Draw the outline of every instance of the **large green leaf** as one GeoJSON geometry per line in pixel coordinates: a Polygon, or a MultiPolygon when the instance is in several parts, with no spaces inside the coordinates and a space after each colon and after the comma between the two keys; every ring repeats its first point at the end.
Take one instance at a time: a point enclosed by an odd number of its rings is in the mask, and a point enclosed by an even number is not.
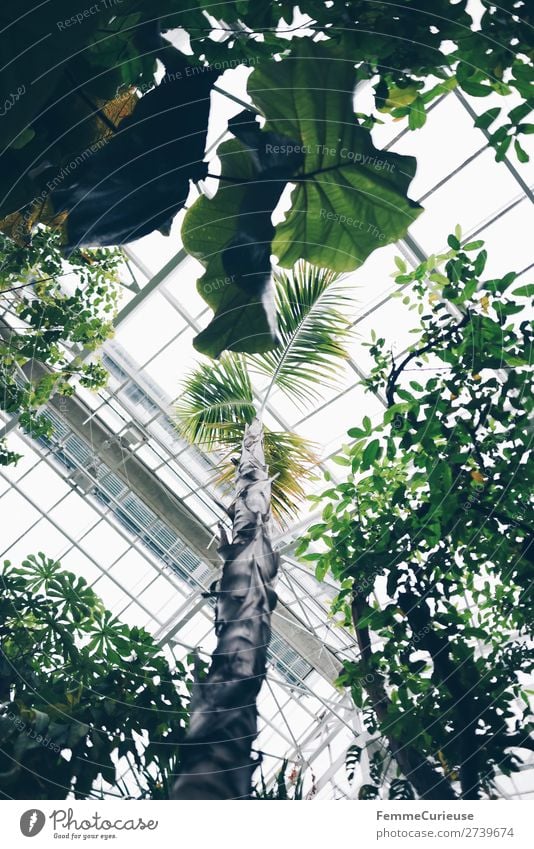
{"type": "Polygon", "coordinates": [[[37,4],[31,0],[8,0],[2,7],[1,15],[3,36],[2,53],[2,71],[0,83],[0,101],[2,105],[2,125],[4,145],[22,145],[24,132],[45,106],[64,72],[66,63],[82,49],[84,45],[100,27],[106,26],[112,13],[103,5],[83,21],[83,25],[65,26],[63,22],[79,9],[74,9],[70,0],[57,0],[52,4],[37,4]]]}
{"type": "Polygon", "coordinates": [[[219,73],[208,68],[197,69],[186,85],[183,79],[193,68],[179,51],[174,52],[172,73],[167,73],[159,84],[137,101],[131,115],[124,118],[116,132],[108,142],[89,157],[52,192],[51,199],[55,212],[68,211],[67,233],[69,247],[122,244],[139,238],[156,229],[168,232],[175,214],[183,206],[189,192],[190,179],[197,180],[206,175],[207,167],[203,160],[205,147],[211,88],[219,73]]]}
{"type": "MultiPolygon", "coordinates": [[[[0,77],[0,112],[3,144],[0,153],[0,219],[28,205],[35,206],[35,218],[39,217],[51,184],[60,184],[68,172],[76,169],[81,161],[93,153],[95,143],[104,142],[106,126],[100,119],[106,105],[114,100],[120,84],[133,81],[124,77],[125,39],[133,41],[138,15],[130,15],[142,0],[121,0],[120,15],[113,14],[113,4],[94,4],[90,10],[77,8],[68,0],[37,4],[31,0],[9,0],[2,4],[1,23],[3,36],[2,69],[0,77]],[[99,64],[99,53],[107,51],[105,65],[99,64]]],[[[116,109],[106,113],[111,124],[116,123],[116,109]]],[[[150,55],[144,64],[155,64],[150,55]]]]}
{"type": "Polygon", "coordinates": [[[197,284],[198,292],[215,312],[213,320],[194,340],[195,348],[208,356],[217,357],[224,349],[241,350],[248,347],[248,341],[252,342],[256,351],[266,350],[274,344],[276,333],[272,293],[268,290],[262,293],[237,287],[234,274],[228,274],[223,264],[223,252],[236,236],[239,210],[246,196],[247,182],[255,180],[256,170],[252,158],[238,139],[233,139],[222,144],[217,151],[222,163],[222,177],[229,176],[244,179],[243,183],[225,183],[223,179],[213,199],[202,196],[194,203],[185,216],[182,228],[182,236],[184,247],[188,253],[201,261],[206,269],[197,284]]]}
{"type": "Polygon", "coordinates": [[[303,41],[299,57],[266,63],[256,68],[249,79],[248,92],[267,119],[266,128],[297,140],[305,157],[301,178],[293,192],[291,210],[277,227],[272,249],[282,267],[291,267],[301,257],[314,264],[340,272],[356,269],[376,248],[400,239],[423,209],[407,197],[408,188],[415,173],[415,158],[378,150],[372,143],[370,132],[358,124],[353,112],[353,95],[355,76],[353,63],[337,55],[334,49],[303,41]]]}
{"type": "Polygon", "coordinates": [[[222,163],[221,183],[214,199],[199,198],[185,217],[182,232],[184,246],[189,253],[202,261],[207,270],[198,283],[199,292],[216,313],[211,323],[195,340],[195,348],[215,358],[224,350],[254,353],[270,350],[278,339],[271,278],[271,243],[274,233],[271,216],[289,177],[297,170],[303,158],[299,151],[287,156],[278,149],[292,143],[284,135],[261,132],[258,122],[246,111],[232,119],[229,125],[237,139],[222,144],[217,151],[222,163]]]}

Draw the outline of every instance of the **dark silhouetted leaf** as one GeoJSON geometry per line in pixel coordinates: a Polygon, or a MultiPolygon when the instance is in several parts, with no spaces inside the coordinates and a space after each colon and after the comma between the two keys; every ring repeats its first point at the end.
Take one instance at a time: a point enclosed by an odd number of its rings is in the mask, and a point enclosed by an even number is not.
{"type": "Polygon", "coordinates": [[[183,205],[188,195],[190,179],[200,179],[207,172],[204,156],[211,88],[219,72],[189,65],[184,56],[178,60],[180,68],[165,76],[159,85],[140,99],[132,114],[122,121],[118,131],[104,146],[85,158],[51,194],[55,213],[68,211],[67,237],[69,249],[83,245],[117,245],[137,239],[157,228],[167,233],[174,216],[183,205]]]}
{"type": "Polygon", "coordinates": [[[345,759],[345,767],[348,781],[352,783],[355,773],[356,767],[360,760],[362,752],[362,748],[356,744],[352,744],[347,751],[345,759]]]}
{"type": "Polygon", "coordinates": [[[360,787],[358,794],[358,799],[363,800],[373,800],[379,798],[379,790],[376,786],[369,784],[365,784],[360,787]]]}

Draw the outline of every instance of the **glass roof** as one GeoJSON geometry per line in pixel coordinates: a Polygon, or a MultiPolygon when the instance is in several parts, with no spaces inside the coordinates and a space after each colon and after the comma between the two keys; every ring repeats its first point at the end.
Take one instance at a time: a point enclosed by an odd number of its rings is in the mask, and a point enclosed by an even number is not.
{"type": "MultiPolygon", "coordinates": [[[[219,569],[214,536],[218,521],[228,525],[230,493],[214,486],[213,460],[180,440],[173,426],[173,403],[180,391],[180,381],[199,358],[192,345],[193,336],[209,322],[210,311],[195,290],[201,266],[181,250],[179,214],[168,238],[156,232],[126,247],[123,286],[115,334],[101,352],[110,376],[108,387],[95,395],[79,387],[73,399],[52,400],[46,411],[53,425],[53,437],[36,442],[16,430],[16,420],[3,419],[13,448],[24,455],[18,466],[0,470],[0,500],[9,521],[4,529],[2,557],[17,560],[39,549],[61,560],[64,566],[86,577],[110,609],[130,624],[144,626],[180,657],[196,646],[209,653],[214,646],[211,602],[202,596],[219,569]]],[[[432,105],[425,128],[409,133],[390,120],[373,130],[375,145],[417,157],[418,171],[409,194],[426,208],[402,243],[377,250],[360,269],[346,277],[354,297],[352,354],[339,385],[327,392],[314,410],[304,412],[277,392],[269,400],[266,423],[291,429],[315,441],[320,459],[318,472],[327,468],[336,481],[341,472],[331,459],[348,439],[345,431],[367,415],[374,421],[381,416],[384,400],[364,391],[358,384],[370,365],[367,349],[361,345],[375,328],[400,352],[408,346],[413,319],[401,300],[393,298],[393,257],[400,254],[412,265],[444,247],[448,232],[459,222],[466,240],[477,234],[491,245],[487,272],[497,275],[507,270],[527,271],[529,244],[524,234],[534,231],[528,164],[518,169],[508,160],[497,164],[484,132],[473,127],[472,113],[487,110],[493,98],[472,99],[452,92],[432,105]]],[[[337,589],[327,581],[319,584],[308,568],[294,559],[292,542],[313,518],[313,507],[304,503],[296,523],[274,535],[283,555],[269,673],[260,697],[261,731],[255,747],[264,754],[263,773],[268,780],[286,757],[291,764],[307,766],[305,790],[318,798],[350,798],[354,791],[345,778],[344,759],[355,733],[365,734],[361,719],[347,695],[332,686],[342,659],[358,657],[354,637],[328,616],[329,605],[337,589]]],[[[243,107],[223,94],[214,93],[208,145],[211,154],[225,132],[227,119],[243,107]]],[[[499,779],[505,797],[534,798],[534,775],[527,767],[509,779],[499,779]]],[[[246,69],[228,70],[218,85],[245,101],[246,69]]],[[[366,88],[356,92],[359,111],[365,108],[366,88]]],[[[309,490],[323,488],[320,479],[309,490]]]]}

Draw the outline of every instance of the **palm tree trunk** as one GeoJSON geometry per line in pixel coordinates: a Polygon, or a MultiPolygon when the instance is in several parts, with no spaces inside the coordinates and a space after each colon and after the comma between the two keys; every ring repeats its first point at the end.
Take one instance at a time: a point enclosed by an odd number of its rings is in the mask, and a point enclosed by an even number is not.
{"type": "Polygon", "coordinates": [[[266,674],[267,652],[271,634],[271,615],[278,599],[272,585],[278,571],[278,556],[273,550],[269,534],[270,522],[271,485],[264,457],[262,424],[256,417],[246,429],[236,473],[232,541],[228,542],[223,531],[219,552],[225,562],[217,596],[215,619],[217,643],[206,680],[195,682],[192,695],[190,723],[181,751],[180,770],[172,795],[177,799],[245,799],[250,797],[252,774],[257,765],[251,751],[257,732],[257,697],[266,674]]]}

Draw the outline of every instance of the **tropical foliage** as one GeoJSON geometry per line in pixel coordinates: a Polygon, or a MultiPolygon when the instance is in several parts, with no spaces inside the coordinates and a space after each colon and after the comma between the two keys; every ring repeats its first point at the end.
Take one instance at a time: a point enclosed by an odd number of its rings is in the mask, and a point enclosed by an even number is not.
{"type": "Polygon", "coordinates": [[[416,169],[416,159],[387,151],[380,151],[373,145],[370,132],[353,113],[354,67],[344,60],[337,48],[306,41],[293,48],[291,61],[263,65],[254,70],[248,82],[248,93],[267,120],[264,128],[288,136],[304,153],[302,165],[295,173],[296,186],[291,198],[292,206],[282,222],[276,227],[272,248],[282,266],[289,267],[302,258],[317,265],[341,272],[355,269],[378,247],[400,238],[423,209],[406,196],[416,169]],[[343,214],[355,220],[345,222],[343,214]]]}
{"type": "MultiPolygon", "coordinates": [[[[251,748],[257,732],[257,698],[267,671],[267,652],[271,635],[271,617],[277,602],[275,586],[280,558],[271,541],[273,510],[279,519],[294,512],[296,500],[303,495],[303,482],[311,471],[305,464],[310,448],[296,433],[274,432],[264,427],[263,417],[273,387],[301,402],[317,399],[320,383],[329,385],[346,353],[343,343],[348,337],[350,324],[341,310],[347,298],[335,274],[301,262],[292,274],[280,273],[277,277],[277,297],[281,323],[281,342],[274,351],[247,357],[229,352],[217,363],[202,364],[186,381],[176,414],[182,435],[208,449],[233,448],[237,455],[225,477],[234,476],[234,497],[228,512],[233,524],[230,539],[222,527],[218,551],[224,561],[221,578],[209,591],[215,598],[215,632],[218,639],[206,680],[193,690],[190,720],[182,769],[173,788],[173,799],[254,799],[252,775],[259,763],[251,748]],[[268,381],[256,405],[250,372],[268,381]]],[[[287,789],[283,773],[277,783],[276,798],[287,789]]],[[[300,779],[294,787],[295,799],[302,789],[300,779]]]]}
{"type": "Polygon", "coordinates": [[[182,236],[186,249],[206,266],[198,289],[214,311],[214,321],[195,342],[200,351],[216,357],[225,348],[252,353],[271,349],[276,343],[276,324],[271,308],[270,255],[288,269],[300,258],[333,270],[354,269],[375,249],[402,236],[422,209],[407,196],[416,160],[374,148],[370,131],[386,112],[415,130],[424,125],[429,104],[454,88],[471,97],[515,94],[520,101],[503,117],[503,107],[491,106],[476,120],[501,160],[512,149],[522,163],[529,159],[519,139],[532,131],[532,47],[529,41],[530,18],[525,4],[508,0],[498,5],[484,0],[481,20],[475,20],[463,2],[425,0],[400,4],[306,0],[297,7],[287,2],[194,3],[181,10],[173,1],[122,0],[119,9],[108,3],[74,15],[67,0],[37,7],[12,0],[2,12],[2,23],[10,32],[2,81],[3,123],[8,144],[1,155],[4,178],[0,185],[2,230],[24,243],[38,220],[60,228],[65,246],[120,244],[156,229],[168,234],[173,216],[185,205],[191,179],[197,181],[208,173],[204,158],[210,92],[223,70],[241,65],[254,65],[248,88],[253,110],[267,121],[262,129],[249,117],[244,128],[234,121],[232,135],[216,152],[224,167],[214,199],[200,198],[187,215],[182,236]],[[353,113],[353,91],[361,80],[371,83],[375,108],[365,113],[353,113]],[[173,47],[159,33],[179,28],[190,37],[191,56],[173,47]],[[293,186],[290,208],[275,227],[272,217],[286,186],[293,186]],[[156,59],[164,65],[166,75],[155,85],[156,59]]]}
{"type": "MultiPolygon", "coordinates": [[[[403,4],[339,0],[191,2],[186,10],[173,0],[122,0],[74,12],[68,0],[44,4],[8,0],[0,14],[6,45],[1,82],[0,115],[6,145],[0,153],[0,295],[4,309],[0,331],[0,406],[36,438],[48,432],[39,408],[53,396],[105,383],[103,367],[80,355],[97,349],[110,334],[119,254],[101,249],[169,229],[196,184],[199,192],[183,217],[184,250],[204,266],[197,287],[214,316],[195,340],[197,350],[212,358],[186,380],[176,416],[182,436],[217,456],[224,485],[234,472],[230,459],[248,437],[255,450],[240,455],[233,541],[222,540],[226,583],[239,586],[238,603],[262,610],[261,629],[250,656],[257,690],[264,677],[277,562],[269,537],[271,487],[274,513],[281,522],[293,514],[318,463],[311,445],[293,432],[261,425],[273,390],[305,409],[315,403],[346,357],[348,295],[336,275],[358,268],[374,250],[403,237],[423,208],[409,195],[417,161],[375,146],[373,130],[387,115],[412,132],[424,126],[431,105],[455,89],[461,98],[492,98],[490,107],[475,119],[499,161],[510,155],[525,163],[534,77],[530,14],[523,0],[482,1],[479,21],[467,0],[407,0],[403,4]],[[204,161],[211,95],[224,69],[251,64],[246,110],[233,118],[209,165],[204,161]],[[271,572],[248,590],[263,547],[271,572]],[[518,101],[505,115],[493,96],[511,95],[518,101]],[[160,35],[181,29],[183,51],[160,35]],[[358,94],[370,91],[371,107],[361,113],[358,94]],[[217,184],[211,197],[199,182],[207,176],[217,184]]],[[[367,417],[348,432],[352,442],[336,460],[349,477],[318,497],[323,519],[311,528],[298,551],[322,579],[329,572],[340,585],[332,616],[355,632],[361,656],[346,664],[338,683],[349,688],[370,732],[370,780],[358,790],[360,798],[478,798],[496,793],[495,775],[517,770],[522,748],[533,748],[534,717],[522,674],[533,671],[528,484],[530,330],[524,314],[529,287],[515,284],[515,274],[485,280],[486,253],[479,242],[463,245],[459,231],[449,237],[450,250],[410,271],[398,260],[399,293],[417,314],[416,341],[399,358],[380,332],[368,344],[374,365],[365,387],[386,399],[387,412],[377,425],[367,417]]],[[[128,759],[140,796],[168,797],[186,722],[190,671],[161,654],[147,633],[116,621],[84,582],[41,555],[3,568],[0,607],[0,768],[7,794],[18,798],[102,792],[132,793],[119,779],[119,765],[128,759]]],[[[283,765],[274,788],[256,788],[257,798],[301,798],[303,778],[283,765]]],[[[212,662],[215,675],[231,666],[234,719],[248,690],[239,687],[243,666],[237,649],[228,664],[212,662]]],[[[235,598],[228,591],[216,609],[218,637],[227,635],[235,598]]],[[[346,758],[351,781],[363,748],[356,742],[346,758]]],[[[248,701],[247,731],[256,726],[255,691],[248,701]]],[[[18,458],[0,438],[0,466],[18,458]]],[[[238,767],[250,785],[250,755],[238,767]]],[[[239,646],[252,615],[233,639],[239,646]]]]}
{"type": "Polygon", "coordinates": [[[332,613],[357,634],[360,660],[347,662],[338,683],[349,688],[373,739],[383,737],[393,753],[408,748],[419,754],[463,799],[494,795],[496,772],[510,774],[521,764],[521,749],[534,749],[534,713],[524,676],[534,669],[532,603],[532,470],[528,463],[530,441],[532,337],[526,310],[533,286],[517,284],[514,272],[492,280],[483,277],[487,256],[481,241],[462,245],[459,231],[449,237],[450,250],[408,272],[399,259],[399,294],[419,316],[413,344],[401,356],[393,353],[386,337],[374,334],[369,348],[375,364],[366,383],[368,390],[383,392],[388,404],[383,419],[374,426],[368,417],[348,432],[353,441],[336,460],[349,473],[343,484],[329,486],[316,502],[323,506],[322,520],[310,528],[298,551],[322,579],[329,571],[341,586],[332,613]]]}
{"type": "Polygon", "coordinates": [[[179,744],[183,738],[188,717],[188,696],[192,681],[191,667],[166,656],[144,629],[125,625],[112,615],[84,579],[62,568],[40,552],[17,566],[6,560],[0,571],[0,770],[2,794],[10,798],[63,798],[72,793],[76,799],[105,795],[168,798],[170,784],[178,763],[179,744]]]}
{"type": "MultiPolygon", "coordinates": [[[[73,394],[75,379],[84,387],[95,389],[105,384],[107,375],[98,360],[86,361],[79,356],[81,350],[86,355],[99,348],[112,333],[112,322],[119,290],[116,270],[122,257],[118,251],[98,249],[73,252],[67,264],[62,256],[60,234],[38,228],[30,245],[22,247],[0,233],[0,303],[2,315],[0,319],[0,408],[10,414],[19,416],[19,424],[35,438],[47,434],[49,425],[38,410],[55,393],[66,395],[73,394]]],[[[7,447],[5,440],[0,440],[0,466],[16,461],[18,456],[7,447]]]]}
{"type": "MultiPolygon", "coordinates": [[[[316,268],[306,263],[299,263],[293,273],[281,272],[276,274],[276,304],[279,317],[279,345],[274,350],[254,355],[227,353],[215,362],[203,362],[184,382],[176,410],[178,428],[183,437],[209,451],[221,453],[219,480],[229,482],[235,472],[230,457],[239,451],[246,426],[265,408],[272,390],[276,388],[302,406],[313,404],[320,396],[321,387],[328,387],[338,377],[346,356],[346,345],[351,333],[346,311],[350,300],[344,282],[334,273],[316,268]],[[267,379],[267,385],[257,393],[253,390],[253,379],[260,385],[267,379]]],[[[309,443],[294,432],[264,427],[265,458],[272,478],[273,511],[280,520],[294,513],[297,502],[304,496],[304,484],[315,471],[317,460],[309,443]]]]}
{"type": "Polygon", "coordinates": [[[248,94],[266,120],[264,127],[250,117],[238,116],[229,123],[235,139],[223,142],[216,151],[222,163],[219,189],[213,198],[199,197],[184,218],[182,234],[186,251],[203,262],[207,270],[198,282],[198,290],[216,312],[212,324],[195,339],[195,346],[204,353],[215,357],[223,348],[254,353],[271,349],[276,340],[276,321],[270,310],[270,253],[276,254],[280,266],[290,269],[300,258],[337,272],[355,270],[373,250],[402,236],[423,209],[406,196],[417,165],[414,158],[376,150],[369,131],[353,114],[353,68],[322,47],[305,41],[291,61],[265,64],[255,69],[248,80],[248,94]],[[291,195],[291,208],[276,227],[270,219],[288,182],[296,185],[291,195]]]}
{"type": "Polygon", "coordinates": [[[143,219],[143,205],[150,191],[160,201],[165,190],[164,177],[169,173],[158,171],[159,164],[175,160],[175,169],[190,161],[194,135],[180,143],[175,135],[177,112],[190,128],[199,115],[198,160],[203,157],[209,100],[195,106],[192,90],[209,92],[215,76],[209,73],[195,75],[185,87],[181,81],[190,65],[185,56],[167,45],[173,74],[155,89],[156,59],[166,56],[155,14],[165,17],[164,27],[180,27],[180,13],[165,16],[174,4],[161,3],[159,10],[142,0],[124,0],[120,3],[100,4],[74,12],[69,0],[59,0],[45,9],[26,1],[9,3],[2,11],[2,23],[9,32],[2,80],[3,126],[7,146],[1,154],[3,175],[0,208],[3,230],[22,243],[29,239],[33,227],[38,220],[61,229],[64,242],[70,246],[114,244],[143,234],[143,229],[161,227],[186,199],[189,176],[195,175],[195,164],[184,180],[177,172],[172,196],[165,196],[169,206],[143,219]],[[141,104],[138,91],[147,93],[141,104]],[[152,183],[142,188],[142,180],[152,183]]]}
{"type": "Polygon", "coordinates": [[[532,16],[527,3],[510,0],[500,3],[482,0],[480,11],[467,3],[448,0],[410,0],[397,4],[359,0],[327,3],[322,0],[303,0],[298,6],[299,18],[292,2],[260,3],[251,1],[204,5],[228,32],[226,41],[214,48],[207,45],[207,34],[195,41],[197,54],[210,56],[216,48],[219,60],[225,56],[225,48],[234,50],[249,61],[279,53],[287,58],[299,53],[301,42],[320,36],[326,50],[334,46],[341,60],[349,60],[353,66],[355,79],[372,81],[377,114],[365,117],[373,123],[384,111],[399,119],[407,119],[409,129],[417,129],[425,124],[427,107],[445,92],[455,87],[468,96],[482,98],[516,92],[522,101],[504,116],[502,107],[496,106],[486,111],[479,124],[487,128],[499,118],[502,123],[491,132],[490,142],[499,158],[503,157],[513,142],[518,159],[526,162],[526,155],[520,146],[519,136],[532,132],[532,125],[524,121],[532,110],[532,43],[530,37],[532,16]],[[286,38],[289,32],[297,35],[292,39],[286,38]]]}

